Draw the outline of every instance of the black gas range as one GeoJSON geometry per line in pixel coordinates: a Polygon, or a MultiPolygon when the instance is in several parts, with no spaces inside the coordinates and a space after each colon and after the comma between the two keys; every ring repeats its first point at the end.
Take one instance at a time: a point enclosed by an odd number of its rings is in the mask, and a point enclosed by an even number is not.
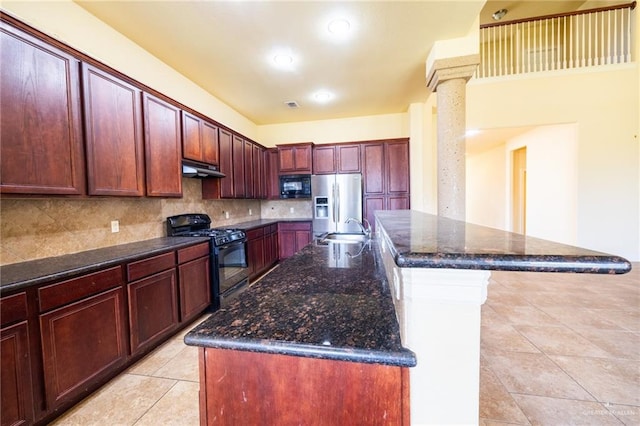
{"type": "Polygon", "coordinates": [[[207,214],[195,213],[168,217],[166,222],[167,230],[167,236],[192,237],[210,237],[211,264],[212,308],[217,309],[224,304],[226,300],[244,290],[248,284],[249,269],[247,259],[246,235],[243,230],[235,228],[211,228],[211,219],[207,214]]]}

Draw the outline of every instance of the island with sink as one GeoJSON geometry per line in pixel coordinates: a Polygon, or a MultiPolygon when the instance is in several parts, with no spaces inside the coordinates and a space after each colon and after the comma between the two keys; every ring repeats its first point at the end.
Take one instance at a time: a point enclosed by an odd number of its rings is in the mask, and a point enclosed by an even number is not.
{"type": "Polygon", "coordinates": [[[202,424],[215,421],[232,424],[346,424],[356,419],[363,424],[476,423],[478,418],[480,306],[485,302],[490,270],[602,273],[628,273],[631,263],[618,257],[492,229],[414,211],[395,211],[376,213],[376,235],[371,240],[364,234],[326,235],[287,260],[188,333],[184,342],[199,347],[200,381],[200,412],[202,424]]]}

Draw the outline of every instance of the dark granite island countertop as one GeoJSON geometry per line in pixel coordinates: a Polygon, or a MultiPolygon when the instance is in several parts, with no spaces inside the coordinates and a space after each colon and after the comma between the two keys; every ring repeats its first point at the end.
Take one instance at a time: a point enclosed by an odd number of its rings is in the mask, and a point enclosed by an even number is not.
{"type": "Polygon", "coordinates": [[[517,271],[622,274],[631,271],[631,263],[622,257],[549,241],[478,225],[411,210],[376,212],[376,218],[380,225],[375,228],[388,243],[397,265],[402,268],[438,268],[517,271]]]}
{"type": "Polygon", "coordinates": [[[185,343],[195,346],[277,354],[408,367],[416,365],[415,355],[402,346],[399,329],[390,292],[375,241],[366,246],[359,244],[311,244],[282,264],[188,333],[185,337],[185,343]]]}

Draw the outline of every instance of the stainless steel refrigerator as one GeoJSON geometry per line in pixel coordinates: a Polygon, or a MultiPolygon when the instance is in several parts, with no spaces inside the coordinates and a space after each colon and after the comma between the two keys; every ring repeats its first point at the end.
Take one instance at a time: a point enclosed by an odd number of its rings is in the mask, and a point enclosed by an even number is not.
{"type": "Polygon", "coordinates": [[[362,176],[358,174],[335,174],[331,175],[312,175],[311,184],[313,207],[313,232],[316,237],[322,234],[335,232],[346,233],[361,233],[361,227],[355,222],[345,223],[349,218],[354,218],[361,222],[362,218],[362,176]]]}

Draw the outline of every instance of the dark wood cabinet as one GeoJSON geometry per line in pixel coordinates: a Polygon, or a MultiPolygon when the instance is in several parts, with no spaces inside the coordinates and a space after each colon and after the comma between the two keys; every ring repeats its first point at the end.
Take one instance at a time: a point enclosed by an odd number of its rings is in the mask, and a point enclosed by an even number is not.
{"type": "Polygon", "coordinates": [[[313,143],[303,143],[301,144],[277,145],[279,160],[279,174],[312,174],[312,151],[313,143]]]}
{"type": "Polygon", "coordinates": [[[147,196],[168,197],[182,197],[182,185],[180,145],[181,138],[180,115],[179,109],[149,94],[143,93],[144,127],[146,191],[147,196]]]}
{"type": "Polygon", "coordinates": [[[207,309],[211,302],[210,266],[210,252],[209,243],[204,243],[178,250],[177,254],[178,258],[178,270],[180,313],[180,322],[185,323],[190,321],[207,309]]]}
{"type": "Polygon", "coordinates": [[[244,191],[244,198],[250,199],[255,198],[254,187],[254,182],[255,174],[253,158],[253,143],[248,140],[244,140],[244,151],[243,155],[244,167],[244,191]]]}
{"type": "Polygon", "coordinates": [[[354,173],[361,172],[360,144],[333,144],[331,145],[316,145],[313,149],[313,166],[314,174],[354,173]]]}
{"type": "Polygon", "coordinates": [[[85,169],[80,97],[79,61],[70,55],[2,22],[0,26],[0,122],[0,193],[80,195],[85,193],[85,169]]]}
{"type": "Polygon", "coordinates": [[[266,198],[271,200],[280,198],[279,180],[278,151],[276,148],[270,148],[265,151],[265,166],[266,188],[266,198]]]}
{"type": "Polygon", "coordinates": [[[218,128],[216,125],[187,112],[182,111],[182,126],[183,130],[182,139],[182,155],[184,158],[209,164],[215,165],[219,165],[218,128]]]}
{"type": "Polygon", "coordinates": [[[234,168],[233,157],[233,135],[228,131],[220,128],[219,133],[219,137],[220,171],[226,175],[224,178],[213,180],[207,180],[203,181],[203,196],[206,187],[212,187],[219,186],[219,198],[234,198],[234,176],[233,172],[234,168]]]}
{"type": "Polygon", "coordinates": [[[258,227],[260,228],[252,229],[247,231],[247,248],[249,271],[249,279],[252,280],[261,274],[265,265],[265,248],[264,227],[258,227]]]}
{"type": "Polygon", "coordinates": [[[246,193],[244,157],[245,149],[244,138],[234,134],[232,143],[233,159],[233,165],[232,169],[233,179],[233,188],[234,198],[245,198],[246,193]]]}
{"type": "Polygon", "coordinates": [[[0,351],[2,355],[0,359],[0,373],[1,419],[2,425],[21,425],[32,424],[35,418],[33,395],[33,379],[31,367],[32,357],[29,341],[29,329],[27,321],[27,302],[26,293],[23,292],[15,295],[0,298],[0,313],[3,317],[0,332],[0,351]]]}
{"type": "Polygon", "coordinates": [[[352,424],[379,425],[385,424],[406,426],[410,425],[409,378],[409,369],[401,367],[264,353],[210,348],[201,348],[199,353],[200,375],[200,415],[202,425],[215,423],[251,425],[260,424],[297,424],[342,425],[352,424]]]}
{"type": "Polygon", "coordinates": [[[43,287],[38,290],[40,310],[40,327],[42,343],[43,365],[47,407],[49,411],[85,395],[96,388],[126,362],[127,353],[125,315],[126,311],[121,268],[116,267],[43,287]]]}
{"type": "Polygon", "coordinates": [[[89,195],[140,196],[144,196],[144,171],[141,94],[140,89],[96,67],[82,63],[83,91],[88,183],[89,195]]]}
{"type": "Polygon", "coordinates": [[[265,228],[265,239],[264,243],[265,257],[265,270],[269,269],[277,263],[279,258],[278,245],[278,224],[272,224],[265,228]]]}
{"type": "Polygon", "coordinates": [[[313,174],[333,174],[337,172],[336,153],[336,149],[335,145],[322,145],[313,147],[313,174]]]}
{"type": "Polygon", "coordinates": [[[177,281],[175,266],[175,252],[170,252],[132,263],[127,265],[129,309],[130,343],[133,356],[157,343],[177,328],[178,324],[177,281]]]}
{"type": "Polygon", "coordinates": [[[295,254],[312,241],[312,222],[280,222],[278,225],[278,234],[279,260],[283,260],[295,254]]]}
{"type": "Polygon", "coordinates": [[[374,214],[376,210],[410,209],[409,164],[409,148],[408,139],[400,140],[378,141],[361,144],[361,156],[364,192],[363,197],[363,215],[375,228],[374,214]]]}
{"type": "Polygon", "coordinates": [[[259,199],[267,199],[266,190],[266,184],[267,180],[265,174],[265,149],[255,144],[253,146],[253,178],[254,198],[259,199]]]}

